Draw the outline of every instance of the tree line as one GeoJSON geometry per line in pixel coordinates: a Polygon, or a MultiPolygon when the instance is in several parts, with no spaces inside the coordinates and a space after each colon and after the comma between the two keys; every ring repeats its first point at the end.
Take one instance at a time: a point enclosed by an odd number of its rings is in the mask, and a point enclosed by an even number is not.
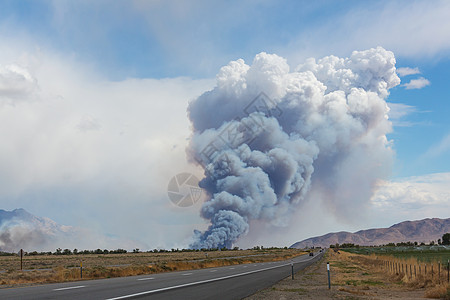
{"type": "MultiPolygon", "coordinates": [[[[416,242],[412,242],[408,242],[390,243],[372,247],[393,247],[398,246],[396,247],[404,246],[408,247],[409,246],[423,246],[427,245],[426,243],[422,242],[420,243],[416,242]]],[[[337,243],[333,245],[330,245],[330,248],[358,248],[361,246],[353,243],[345,243],[341,244],[337,243]]],[[[445,233],[442,237],[442,239],[438,239],[437,244],[440,245],[450,245],[450,233],[445,233]]],[[[436,245],[435,241],[430,241],[429,246],[431,246],[436,245]]]]}
{"type": "MultiPolygon", "coordinates": [[[[131,251],[130,252],[124,249],[120,249],[113,250],[103,249],[89,250],[67,249],[57,248],[54,252],[50,251],[37,252],[39,251],[24,252],[24,255],[32,256],[43,255],[71,255],[108,254],[115,254],[138,253],[156,253],[191,252],[202,252],[225,251],[235,251],[244,250],[237,247],[230,249],[224,247],[221,248],[213,248],[191,249],[185,249],[173,248],[169,250],[165,249],[155,249],[146,251],[142,251],[138,248],[136,248],[131,251]]],[[[250,249],[253,250],[266,250],[287,249],[287,247],[277,248],[279,247],[270,247],[256,246],[250,249]]],[[[0,251],[0,256],[14,256],[18,254],[14,253],[5,252],[0,251]]]]}

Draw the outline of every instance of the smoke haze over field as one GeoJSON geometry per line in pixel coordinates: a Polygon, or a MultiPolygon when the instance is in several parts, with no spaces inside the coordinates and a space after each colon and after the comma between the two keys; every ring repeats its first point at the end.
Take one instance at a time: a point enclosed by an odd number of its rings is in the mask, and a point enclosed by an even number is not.
{"type": "Polygon", "coordinates": [[[200,183],[210,196],[201,209],[201,216],[211,222],[209,228],[205,232],[195,231],[192,248],[230,247],[249,232],[251,221],[257,220],[279,227],[286,226],[294,209],[300,209],[310,193],[314,192],[315,201],[321,200],[330,211],[341,218],[348,219],[353,211],[364,209],[368,204],[377,180],[389,176],[394,154],[385,135],[391,131],[392,124],[388,119],[389,108],[385,100],[389,94],[389,90],[400,83],[395,67],[394,53],[379,47],[363,51],[354,51],[348,59],[329,56],[318,60],[310,59],[292,71],[284,58],[273,54],[259,53],[249,66],[241,59],[231,62],[218,72],[216,88],[202,95],[190,104],[188,110],[193,129],[193,135],[187,150],[189,157],[204,166],[206,176],[200,183]]]}

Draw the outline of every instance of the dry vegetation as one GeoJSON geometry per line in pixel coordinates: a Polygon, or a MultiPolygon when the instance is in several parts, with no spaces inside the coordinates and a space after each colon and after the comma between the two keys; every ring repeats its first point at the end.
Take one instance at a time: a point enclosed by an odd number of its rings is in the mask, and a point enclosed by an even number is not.
{"type": "Polygon", "coordinates": [[[372,297],[385,293],[387,294],[392,293],[397,298],[439,298],[450,299],[450,293],[449,286],[447,282],[447,272],[442,266],[437,263],[423,263],[414,258],[404,259],[400,259],[389,256],[364,255],[352,254],[342,251],[338,252],[330,251],[330,263],[333,270],[333,284],[340,286],[338,290],[343,291],[356,295],[364,295],[372,297]]]}
{"type": "MultiPolygon", "coordinates": [[[[319,262],[297,273],[294,280],[288,277],[270,288],[263,290],[248,298],[249,300],[258,299],[347,299],[414,299],[435,298],[450,299],[448,285],[442,271],[440,281],[436,275],[436,264],[433,268],[433,276],[430,272],[431,268],[429,262],[427,266],[427,275],[424,274],[424,262],[421,266],[422,275],[418,273],[418,267],[416,267],[416,278],[412,267],[413,277],[406,276],[406,267],[404,266],[404,274],[389,270],[385,255],[381,257],[353,254],[341,251],[337,252],[328,251],[325,257],[319,262]],[[330,262],[331,270],[331,289],[328,289],[326,262],[330,262]]],[[[411,260],[405,263],[413,265],[416,261],[411,260]]],[[[410,269],[408,265],[408,275],[410,269]]]]}
{"type": "Polygon", "coordinates": [[[274,249],[272,250],[251,250],[229,251],[195,252],[149,253],[70,255],[45,255],[24,257],[23,264],[24,271],[20,271],[20,257],[0,257],[0,287],[7,287],[17,285],[58,282],[80,280],[80,262],[83,266],[83,280],[88,279],[108,278],[117,277],[196,269],[250,263],[285,260],[305,253],[295,249],[274,249]]]}

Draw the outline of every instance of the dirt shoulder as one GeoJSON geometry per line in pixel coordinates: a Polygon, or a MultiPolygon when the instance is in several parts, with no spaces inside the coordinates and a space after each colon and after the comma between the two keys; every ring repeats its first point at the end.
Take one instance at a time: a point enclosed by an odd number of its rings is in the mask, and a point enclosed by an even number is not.
{"type": "Polygon", "coordinates": [[[247,300],[266,299],[281,299],[285,300],[292,299],[424,299],[425,289],[421,288],[412,288],[393,280],[380,270],[365,267],[364,262],[355,257],[355,255],[343,252],[337,253],[328,251],[324,257],[318,262],[297,273],[294,280],[288,277],[271,287],[263,290],[247,298],[247,300]],[[331,289],[328,289],[327,261],[330,261],[331,271],[331,289]]]}

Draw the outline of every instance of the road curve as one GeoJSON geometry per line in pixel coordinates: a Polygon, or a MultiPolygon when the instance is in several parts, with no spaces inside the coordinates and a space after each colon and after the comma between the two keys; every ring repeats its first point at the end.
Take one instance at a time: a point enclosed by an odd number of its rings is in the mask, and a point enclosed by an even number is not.
{"type": "MultiPolygon", "coordinates": [[[[245,264],[231,266],[165,273],[97,280],[87,280],[67,283],[51,284],[28,287],[4,289],[0,290],[0,299],[107,299],[111,300],[128,299],[209,299],[213,298],[226,299],[241,299],[274,284],[280,280],[291,275],[291,260],[287,261],[245,264]]],[[[294,273],[319,260],[323,253],[319,253],[313,257],[303,255],[293,259],[294,273]]]]}

